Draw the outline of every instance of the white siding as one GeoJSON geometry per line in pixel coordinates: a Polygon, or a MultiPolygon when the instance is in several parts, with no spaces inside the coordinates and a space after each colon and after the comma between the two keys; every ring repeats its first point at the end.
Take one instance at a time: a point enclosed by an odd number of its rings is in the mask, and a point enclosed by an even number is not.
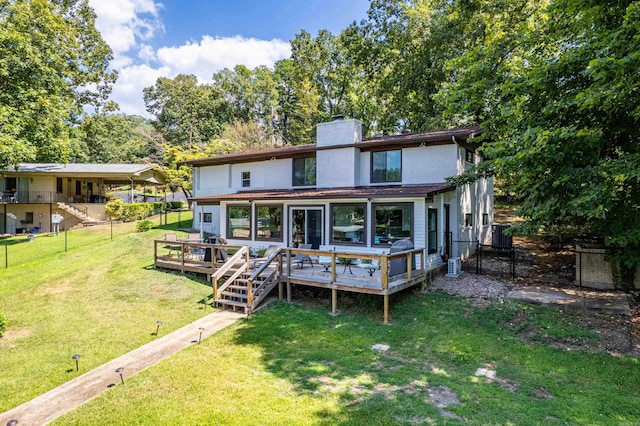
{"type": "Polygon", "coordinates": [[[351,187],[356,186],[356,167],[359,163],[359,149],[353,148],[342,148],[338,149],[317,151],[317,173],[316,178],[317,182],[316,187],[321,188],[351,187]]]}
{"type": "Polygon", "coordinates": [[[403,184],[419,184],[444,182],[445,178],[456,175],[456,144],[410,148],[403,149],[402,156],[402,174],[403,184]]]}

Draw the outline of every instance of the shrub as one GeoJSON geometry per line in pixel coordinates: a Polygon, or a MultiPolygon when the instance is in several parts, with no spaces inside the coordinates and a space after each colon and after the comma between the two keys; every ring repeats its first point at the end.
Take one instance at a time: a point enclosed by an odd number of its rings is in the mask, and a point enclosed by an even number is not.
{"type": "Polygon", "coordinates": [[[123,204],[123,200],[119,198],[114,198],[106,203],[105,208],[105,212],[108,218],[112,220],[118,220],[122,218],[124,206],[123,204]]]}
{"type": "Polygon", "coordinates": [[[153,227],[153,223],[151,221],[147,220],[142,220],[137,223],[136,228],[136,232],[144,232],[148,231],[153,227]]]}
{"type": "Polygon", "coordinates": [[[183,206],[183,202],[181,201],[170,201],[171,209],[181,209],[183,206]]]}
{"type": "Polygon", "coordinates": [[[2,309],[0,309],[0,336],[1,338],[3,334],[6,329],[6,320],[3,313],[2,309]]]}

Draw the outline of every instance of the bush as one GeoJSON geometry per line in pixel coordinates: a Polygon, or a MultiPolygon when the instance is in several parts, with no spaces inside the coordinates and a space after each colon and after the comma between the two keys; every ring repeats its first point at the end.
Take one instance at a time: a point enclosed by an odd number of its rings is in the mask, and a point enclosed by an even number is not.
{"type": "Polygon", "coordinates": [[[148,231],[153,227],[153,223],[151,221],[147,220],[142,220],[137,223],[136,228],[136,232],[144,232],[148,231]]]}
{"type": "Polygon", "coordinates": [[[6,329],[6,320],[4,316],[3,312],[0,308],[0,336],[1,338],[3,334],[6,329]]]}

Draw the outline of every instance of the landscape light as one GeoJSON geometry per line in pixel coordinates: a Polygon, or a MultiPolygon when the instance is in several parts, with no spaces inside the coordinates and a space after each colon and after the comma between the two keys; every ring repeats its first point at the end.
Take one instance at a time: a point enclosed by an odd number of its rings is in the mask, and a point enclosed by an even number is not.
{"type": "Polygon", "coordinates": [[[155,334],[157,337],[159,330],[160,326],[164,323],[163,322],[162,320],[157,320],[157,326],[155,334]]]}
{"type": "Polygon", "coordinates": [[[77,373],[79,369],[78,362],[80,361],[78,361],[81,356],[80,354],[74,354],[72,357],[73,360],[75,360],[76,366],[76,371],[77,373]]]}
{"type": "Polygon", "coordinates": [[[200,331],[199,336],[198,343],[202,342],[201,341],[202,335],[203,330],[204,332],[204,327],[199,327],[199,333],[200,331]]]}
{"type": "Polygon", "coordinates": [[[123,374],[124,367],[120,367],[115,370],[115,371],[120,377],[122,385],[124,385],[123,374]]]}
{"type": "Polygon", "coordinates": [[[14,419],[10,420],[10,421],[6,423],[6,426],[14,426],[18,424],[18,421],[14,419]]]}

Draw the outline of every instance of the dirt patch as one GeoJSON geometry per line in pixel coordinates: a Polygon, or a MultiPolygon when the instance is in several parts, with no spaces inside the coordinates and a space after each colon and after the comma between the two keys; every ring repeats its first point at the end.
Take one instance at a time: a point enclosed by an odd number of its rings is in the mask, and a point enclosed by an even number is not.
{"type": "Polygon", "coordinates": [[[27,327],[21,328],[10,328],[5,331],[0,339],[0,346],[4,346],[6,348],[11,348],[15,347],[14,343],[16,340],[28,337],[32,333],[32,329],[27,327]]]}

